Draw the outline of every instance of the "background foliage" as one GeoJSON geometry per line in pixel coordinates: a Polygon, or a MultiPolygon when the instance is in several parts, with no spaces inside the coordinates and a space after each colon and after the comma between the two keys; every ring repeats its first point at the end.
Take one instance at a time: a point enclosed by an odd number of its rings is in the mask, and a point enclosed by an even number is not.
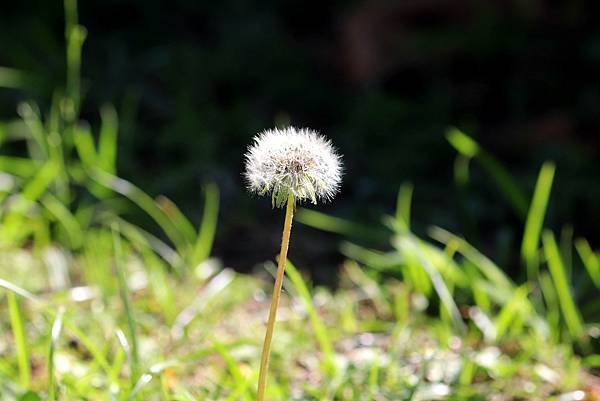
{"type": "MultiPolygon", "coordinates": [[[[329,135],[344,154],[348,173],[334,213],[366,222],[391,209],[397,187],[406,180],[416,183],[416,225],[433,222],[465,233],[469,239],[499,255],[502,242],[518,243],[520,222],[482,172],[475,168],[467,199],[456,190],[451,167],[455,153],[443,138],[448,125],[457,125],[473,135],[508,167],[522,189],[532,188],[540,164],[549,158],[557,162],[556,189],[548,212],[550,226],[560,227],[569,221],[575,231],[595,243],[600,234],[595,223],[599,218],[597,174],[600,89],[596,74],[600,60],[600,32],[593,18],[597,5],[587,2],[449,2],[438,0],[425,2],[345,1],[318,2],[272,1],[256,3],[228,0],[216,2],[107,1],[81,3],[79,18],[88,31],[82,58],[83,117],[93,123],[99,121],[97,104],[114,103],[120,120],[118,172],[152,194],[166,194],[197,222],[201,215],[199,187],[209,179],[218,182],[225,208],[216,251],[232,265],[249,267],[269,255],[277,237],[248,258],[249,249],[231,243],[234,236],[246,236],[262,221],[277,225],[264,202],[246,199],[240,176],[243,150],[255,132],[275,124],[289,123],[316,128],[329,135]]],[[[6,121],[15,117],[15,101],[33,98],[46,110],[57,82],[64,81],[64,29],[62,3],[37,1],[3,3],[0,15],[0,65],[22,71],[21,89],[0,91],[0,114],[6,121]]],[[[291,252],[311,255],[319,243],[296,243],[291,252]]],[[[321,248],[319,257],[329,254],[321,248]]]]}

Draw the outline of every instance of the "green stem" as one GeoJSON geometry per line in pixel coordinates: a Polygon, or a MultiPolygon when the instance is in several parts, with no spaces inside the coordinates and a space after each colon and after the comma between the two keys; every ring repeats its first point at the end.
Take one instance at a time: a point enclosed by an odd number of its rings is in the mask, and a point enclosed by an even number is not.
{"type": "Polygon", "coordinates": [[[289,195],[287,203],[286,213],[283,231],[281,246],[275,283],[270,308],[266,332],[261,357],[257,394],[257,401],[264,401],[264,397],[266,386],[266,380],[269,362],[270,351],[277,311],[280,298],[282,285],[287,257],[295,204],[295,200],[293,195],[289,195]]]}

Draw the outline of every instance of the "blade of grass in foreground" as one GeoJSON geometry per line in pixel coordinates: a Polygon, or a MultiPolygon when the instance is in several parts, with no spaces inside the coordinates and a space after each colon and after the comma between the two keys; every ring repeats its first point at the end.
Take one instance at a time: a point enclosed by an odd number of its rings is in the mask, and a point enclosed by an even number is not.
{"type": "Polygon", "coordinates": [[[137,395],[143,390],[146,385],[150,383],[153,377],[153,375],[148,373],[144,373],[139,379],[134,386],[129,395],[127,398],[127,401],[133,401],[135,400],[137,395]]]}
{"type": "Polygon", "coordinates": [[[406,183],[401,186],[397,196],[396,211],[396,223],[401,231],[405,232],[410,231],[410,218],[411,208],[413,189],[413,185],[409,183],[406,183]]]}
{"type": "Polygon", "coordinates": [[[580,238],[575,241],[575,246],[580,256],[587,271],[595,286],[600,289],[600,258],[592,250],[587,240],[580,238]]]}
{"type": "MultiPolygon", "coordinates": [[[[81,330],[78,327],[68,320],[68,317],[63,315],[62,318],[63,324],[67,330],[80,340],[84,347],[86,347],[92,356],[103,370],[108,373],[110,369],[109,365],[101,350],[97,346],[92,339],[81,330]]],[[[8,290],[8,295],[20,296],[41,306],[42,301],[24,289],[2,279],[0,279],[0,287],[8,290]]],[[[59,312],[47,306],[44,311],[48,316],[56,318],[59,312]]]]}
{"type": "Polygon", "coordinates": [[[114,174],[116,170],[118,120],[116,111],[112,105],[106,105],[101,108],[101,126],[98,144],[98,164],[100,168],[109,173],[114,174]]]}
{"type": "Polygon", "coordinates": [[[398,250],[409,258],[413,258],[427,275],[440,299],[440,300],[449,316],[455,329],[460,333],[466,333],[466,327],[462,320],[459,310],[446,283],[438,270],[423,250],[423,246],[419,239],[410,234],[401,236],[394,240],[394,245],[398,250]]]}
{"type": "Polygon", "coordinates": [[[130,301],[130,297],[125,270],[122,259],[123,255],[120,236],[115,228],[113,228],[113,240],[115,263],[119,285],[119,292],[126,314],[130,338],[131,348],[132,364],[131,368],[132,374],[132,379],[135,383],[137,379],[139,364],[138,344],[137,342],[136,325],[130,301]]]}
{"type": "Polygon", "coordinates": [[[325,231],[343,235],[354,238],[358,238],[367,240],[376,241],[386,240],[388,237],[385,232],[376,230],[344,219],[332,216],[312,210],[303,208],[298,208],[295,218],[300,223],[325,231]]]}
{"type": "Polygon", "coordinates": [[[286,263],[286,273],[292,284],[298,293],[307,312],[317,340],[325,358],[324,365],[326,369],[331,375],[335,375],[335,361],[333,347],[326,328],[314,307],[311,295],[309,290],[301,275],[292,263],[288,260],[286,263]]]}
{"type": "Polygon", "coordinates": [[[580,339],[584,332],[583,326],[573,298],[570,292],[567,277],[554,235],[549,231],[545,231],[542,237],[544,249],[546,256],[549,270],[556,289],[559,303],[561,309],[569,332],[574,339],[580,339]]]}
{"type": "Polygon", "coordinates": [[[61,308],[58,313],[52,326],[50,344],[49,342],[48,361],[48,401],[56,401],[56,380],[54,372],[55,370],[54,357],[59,336],[62,330],[62,327],[64,310],[61,308]]]}
{"type": "Polygon", "coordinates": [[[526,265],[528,278],[531,282],[536,279],[539,271],[538,258],[538,247],[541,233],[552,186],[555,170],[555,164],[547,162],[542,167],[540,171],[527,217],[524,232],[521,249],[521,256],[526,265]]]}
{"type": "Polygon", "coordinates": [[[218,187],[215,183],[210,183],[205,186],[205,201],[202,220],[201,223],[194,248],[193,263],[196,264],[201,262],[210,256],[217,227],[218,214],[219,210],[219,200],[220,196],[218,187]]]}
{"type": "Polygon", "coordinates": [[[17,296],[14,292],[10,291],[7,293],[11,325],[14,338],[18,364],[21,388],[27,389],[30,387],[31,373],[28,350],[25,332],[24,321],[21,309],[18,301],[17,296]]]}
{"type": "Polygon", "coordinates": [[[91,177],[100,184],[126,197],[147,213],[161,228],[173,243],[177,249],[181,254],[185,254],[189,244],[185,236],[169,217],[157,205],[153,199],[139,188],[127,181],[111,174],[105,172],[99,169],[95,169],[90,172],[91,177]]]}
{"type": "Polygon", "coordinates": [[[188,242],[192,243],[196,236],[195,229],[189,220],[172,200],[163,195],[159,195],[155,201],[156,204],[163,212],[179,229],[188,242]]]}
{"type": "Polygon", "coordinates": [[[460,253],[482,272],[485,277],[496,286],[498,290],[503,293],[498,295],[508,295],[512,294],[513,287],[513,283],[497,265],[471,245],[465,240],[439,227],[434,227],[430,229],[430,236],[434,239],[446,245],[453,242],[456,247],[456,251],[460,253]]]}

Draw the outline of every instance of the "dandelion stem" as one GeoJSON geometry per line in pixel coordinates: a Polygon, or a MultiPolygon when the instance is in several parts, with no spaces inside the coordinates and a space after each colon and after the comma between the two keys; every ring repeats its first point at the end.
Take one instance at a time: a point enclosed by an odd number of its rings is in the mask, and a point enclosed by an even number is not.
{"type": "Polygon", "coordinates": [[[264,397],[266,386],[266,381],[269,362],[271,343],[276,319],[277,309],[279,304],[286,263],[295,204],[294,196],[291,193],[288,198],[280,252],[276,277],[270,308],[267,326],[261,357],[257,394],[257,401],[264,401],[264,397]]]}

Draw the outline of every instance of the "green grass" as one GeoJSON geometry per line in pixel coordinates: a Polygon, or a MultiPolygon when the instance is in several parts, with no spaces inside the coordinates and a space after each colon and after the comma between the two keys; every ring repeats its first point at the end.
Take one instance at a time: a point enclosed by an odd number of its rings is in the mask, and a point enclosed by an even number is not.
{"type": "MultiPolygon", "coordinates": [[[[44,114],[32,102],[18,105],[20,119],[0,124],[0,146],[12,141],[27,149],[27,155],[0,155],[0,173],[5,184],[0,190],[0,395],[2,401],[55,400],[173,401],[178,400],[254,400],[270,287],[265,280],[223,269],[210,256],[218,225],[219,189],[213,182],[204,185],[204,210],[199,224],[195,224],[167,197],[154,198],[119,176],[116,168],[118,117],[112,105],[100,107],[101,125],[95,130],[79,118],[81,52],[87,31],[77,23],[77,2],[65,0],[67,79],[44,114]],[[127,212],[135,208],[146,213],[155,226],[148,231],[128,222],[127,212]]],[[[454,173],[461,190],[468,190],[470,168],[481,167],[524,225],[520,250],[522,273],[510,278],[505,269],[461,236],[434,225],[425,237],[413,231],[411,212],[413,192],[420,190],[407,183],[400,188],[395,209],[378,224],[361,224],[311,210],[298,210],[298,222],[343,236],[340,252],[345,256],[338,289],[317,288],[289,261],[273,348],[267,393],[268,399],[338,401],[451,399],[456,400],[575,400],[584,388],[590,400],[599,397],[592,376],[600,366],[598,343],[600,328],[600,258],[584,238],[573,239],[573,231],[567,227],[557,237],[545,224],[556,166],[549,162],[542,166],[531,200],[505,167],[466,134],[454,128],[446,136],[458,152],[454,173]]],[[[19,88],[28,78],[26,73],[0,67],[0,86],[19,88]]]]}
{"type": "MultiPolygon", "coordinates": [[[[558,320],[545,319],[543,309],[536,309],[531,284],[515,287],[488,267],[475,266],[469,275],[461,274],[466,265],[493,263],[445,231],[440,239],[457,242],[451,253],[447,245],[438,246],[421,239],[384,256],[400,260],[393,269],[408,276],[381,281],[376,278],[382,271],[349,259],[339,290],[311,289],[296,269],[288,265],[289,276],[273,347],[273,359],[268,394],[271,399],[327,400],[398,399],[429,399],[440,397],[455,399],[481,399],[495,394],[502,399],[551,399],[584,387],[578,366],[596,367],[597,357],[593,353],[581,358],[571,351],[570,314],[575,305],[565,309],[558,320]],[[429,278],[443,282],[465,328],[457,327],[436,289],[426,295],[416,290],[406,267],[413,263],[422,268],[425,263],[438,274],[429,278]],[[545,331],[551,323],[569,334],[554,338],[545,331]],[[475,303],[476,287],[486,295],[489,305],[475,303]],[[496,291],[499,282],[507,287],[502,291],[496,291]]],[[[19,312],[11,305],[12,314],[20,316],[22,330],[12,328],[3,348],[0,390],[9,401],[31,393],[42,399],[178,400],[183,399],[253,400],[258,369],[258,360],[269,299],[263,295],[270,285],[254,277],[227,272],[206,277],[192,272],[183,278],[167,274],[163,284],[177,293],[173,306],[177,317],[171,324],[164,317],[148,276],[153,272],[125,238],[120,238],[105,256],[118,259],[116,276],[109,272],[104,282],[92,284],[79,279],[85,255],[61,250],[70,257],[69,270],[74,280],[70,288],[49,290],[40,260],[27,249],[4,249],[1,254],[0,271],[9,272],[11,282],[3,281],[3,293],[18,301],[19,312]],[[27,366],[31,365],[31,380],[23,380],[23,348],[28,351],[27,366]],[[124,291],[113,292],[113,280],[127,284],[124,291]],[[22,260],[18,268],[11,268],[12,260],[22,260]],[[64,308],[65,315],[57,314],[57,308],[64,308]],[[39,294],[32,297],[26,287],[39,294]],[[137,363],[134,348],[139,346],[137,363]]],[[[550,268],[552,290],[560,306],[569,293],[564,288],[566,277],[550,268]]],[[[553,265],[558,247],[546,233],[545,238],[553,265]]],[[[579,335],[587,336],[579,324],[579,335]]]]}

